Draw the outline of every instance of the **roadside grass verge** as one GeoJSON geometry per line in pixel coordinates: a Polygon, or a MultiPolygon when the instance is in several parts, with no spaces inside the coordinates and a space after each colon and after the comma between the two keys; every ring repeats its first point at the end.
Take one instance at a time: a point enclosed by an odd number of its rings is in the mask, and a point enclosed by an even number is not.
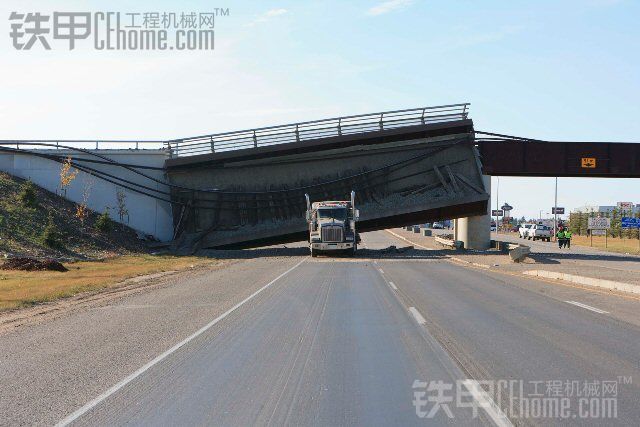
{"type": "MultiPolygon", "coordinates": [[[[626,239],[607,237],[605,248],[605,236],[593,236],[593,243],[592,247],[601,250],[619,253],[640,254],[640,242],[636,239],[626,239]]],[[[571,241],[571,246],[591,246],[591,238],[587,236],[580,236],[573,233],[571,241]]],[[[518,233],[508,233],[509,236],[518,237],[518,233]]],[[[527,245],[527,240],[521,238],[523,244],[527,245]]],[[[552,241],[551,243],[557,246],[557,242],[552,241]]]]}
{"type": "Polygon", "coordinates": [[[118,283],[133,277],[167,271],[188,269],[193,266],[212,265],[219,264],[219,260],[205,258],[140,255],[111,258],[101,261],[79,262],[64,264],[70,271],[64,273],[48,271],[31,272],[8,270],[0,270],[0,311],[17,308],[26,307],[75,295],[82,292],[111,288],[118,283]]]}
{"type": "MultiPolygon", "coordinates": [[[[602,250],[620,253],[636,254],[640,253],[640,244],[638,239],[624,239],[607,237],[606,246],[605,248],[605,236],[593,236],[593,247],[602,250]]],[[[587,246],[591,246],[591,238],[586,236],[578,236],[574,234],[571,240],[571,245],[587,246]]]]}

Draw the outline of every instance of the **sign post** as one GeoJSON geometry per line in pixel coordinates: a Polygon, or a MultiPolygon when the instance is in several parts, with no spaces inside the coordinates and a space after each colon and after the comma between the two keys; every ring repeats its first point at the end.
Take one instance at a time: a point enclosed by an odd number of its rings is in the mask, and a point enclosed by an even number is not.
{"type": "MultiPolygon", "coordinates": [[[[553,239],[557,240],[556,236],[557,234],[557,217],[558,215],[562,215],[566,212],[564,207],[557,207],[557,193],[556,195],[556,200],[555,202],[556,206],[552,207],[552,213],[554,216],[554,234],[553,239]]],[[[556,194],[557,192],[557,177],[556,179],[556,194]]]]}
{"type": "Polygon", "coordinates": [[[588,229],[590,230],[591,240],[591,247],[592,245],[592,238],[594,234],[600,234],[600,232],[604,231],[605,239],[605,248],[609,247],[608,246],[608,235],[607,231],[610,227],[610,218],[595,217],[588,218],[588,229]]]}
{"type": "MultiPolygon", "coordinates": [[[[510,217],[510,213],[512,209],[513,211],[513,206],[512,206],[505,202],[500,208],[497,212],[502,212],[503,221],[503,229],[504,227],[505,219],[508,223],[510,217]]],[[[498,229],[498,225],[496,222],[496,230],[498,229]]]]}

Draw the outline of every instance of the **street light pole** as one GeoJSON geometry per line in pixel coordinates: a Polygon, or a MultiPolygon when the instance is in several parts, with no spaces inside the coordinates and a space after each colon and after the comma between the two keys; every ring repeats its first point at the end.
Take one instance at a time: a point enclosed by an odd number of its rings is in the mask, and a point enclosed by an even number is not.
{"type": "Polygon", "coordinates": [[[554,207],[553,211],[554,215],[554,239],[556,239],[557,231],[557,197],[558,183],[558,179],[556,176],[555,181],[555,190],[554,207]]]}

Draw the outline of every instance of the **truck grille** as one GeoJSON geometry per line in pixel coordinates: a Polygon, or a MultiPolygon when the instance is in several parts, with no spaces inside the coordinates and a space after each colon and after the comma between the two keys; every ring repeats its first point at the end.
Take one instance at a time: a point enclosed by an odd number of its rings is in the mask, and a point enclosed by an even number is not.
{"type": "Polygon", "coordinates": [[[322,226],[322,242],[343,242],[343,227],[339,226],[322,226]]]}

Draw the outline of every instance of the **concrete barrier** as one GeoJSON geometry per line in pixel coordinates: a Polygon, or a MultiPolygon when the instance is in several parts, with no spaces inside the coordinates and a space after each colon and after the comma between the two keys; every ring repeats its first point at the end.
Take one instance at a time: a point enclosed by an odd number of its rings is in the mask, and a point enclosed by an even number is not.
{"type": "Polygon", "coordinates": [[[452,249],[462,249],[463,247],[463,242],[451,239],[436,236],[435,239],[436,242],[445,247],[448,247],[452,249]]]}
{"type": "Polygon", "coordinates": [[[510,247],[509,251],[509,255],[512,261],[517,263],[522,261],[527,257],[530,252],[530,247],[522,245],[513,245],[516,247],[510,247]]]}
{"type": "Polygon", "coordinates": [[[422,229],[422,235],[426,237],[432,236],[432,230],[428,229],[422,229]]]}

